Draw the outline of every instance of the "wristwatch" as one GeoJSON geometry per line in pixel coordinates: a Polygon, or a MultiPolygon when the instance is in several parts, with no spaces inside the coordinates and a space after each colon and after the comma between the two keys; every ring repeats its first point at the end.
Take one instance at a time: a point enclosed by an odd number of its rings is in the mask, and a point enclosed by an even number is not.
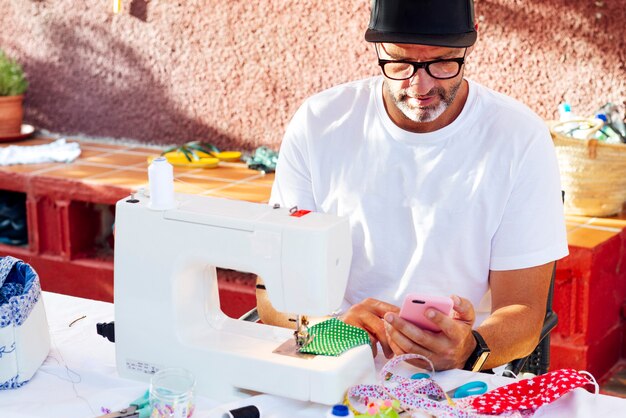
{"type": "Polygon", "coordinates": [[[465,363],[464,370],[467,370],[475,372],[479,372],[486,361],[490,354],[490,350],[488,346],[482,336],[476,330],[472,330],[472,333],[477,344],[474,350],[470,355],[465,363]]]}

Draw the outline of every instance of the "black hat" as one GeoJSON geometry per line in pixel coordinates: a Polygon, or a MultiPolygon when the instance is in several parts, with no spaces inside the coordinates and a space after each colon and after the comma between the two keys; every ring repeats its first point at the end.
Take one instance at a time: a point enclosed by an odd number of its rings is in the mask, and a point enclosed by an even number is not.
{"type": "Polygon", "coordinates": [[[406,43],[450,47],[469,47],[475,43],[477,36],[474,24],[474,11],[473,0],[372,0],[371,7],[371,16],[368,28],[365,34],[366,41],[371,42],[406,43]]]}

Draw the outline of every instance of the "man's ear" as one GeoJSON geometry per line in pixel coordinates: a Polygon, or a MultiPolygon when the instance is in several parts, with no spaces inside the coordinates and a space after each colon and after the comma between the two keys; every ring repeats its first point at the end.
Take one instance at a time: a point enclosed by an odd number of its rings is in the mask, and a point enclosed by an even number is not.
{"type": "Polygon", "coordinates": [[[376,50],[379,57],[381,51],[384,52],[384,56],[388,56],[386,48],[386,44],[381,42],[382,43],[375,43],[376,50]]]}

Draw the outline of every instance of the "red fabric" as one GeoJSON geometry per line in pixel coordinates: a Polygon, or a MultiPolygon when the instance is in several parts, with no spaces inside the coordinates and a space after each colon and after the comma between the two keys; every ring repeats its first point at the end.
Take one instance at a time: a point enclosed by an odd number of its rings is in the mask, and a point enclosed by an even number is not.
{"type": "Polygon", "coordinates": [[[543,405],[554,401],[571,390],[593,384],[589,378],[573,369],[560,369],[538,376],[501,387],[474,398],[471,405],[480,413],[493,414],[495,415],[512,411],[533,410],[543,405]]]}

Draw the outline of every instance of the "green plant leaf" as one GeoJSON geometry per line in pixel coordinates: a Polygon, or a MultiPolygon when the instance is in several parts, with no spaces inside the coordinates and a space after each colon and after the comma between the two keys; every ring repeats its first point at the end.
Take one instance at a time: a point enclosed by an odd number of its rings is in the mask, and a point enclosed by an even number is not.
{"type": "Polygon", "coordinates": [[[200,144],[198,143],[188,143],[187,146],[188,147],[192,149],[196,150],[217,158],[217,156],[211,151],[200,144]]]}
{"type": "Polygon", "coordinates": [[[187,149],[186,147],[182,146],[179,149],[179,151],[181,151],[189,162],[193,161],[192,160],[192,158],[197,159],[198,159],[196,155],[195,157],[192,152],[187,149]]]}
{"type": "Polygon", "coordinates": [[[162,156],[170,152],[172,152],[178,150],[179,147],[178,146],[174,146],[166,149],[161,153],[162,156]]]}
{"type": "Polygon", "coordinates": [[[0,49],[0,96],[15,96],[24,94],[28,88],[28,84],[23,69],[18,63],[11,59],[0,49]]]}
{"type": "Polygon", "coordinates": [[[218,148],[214,145],[210,143],[205,142],[201,142],[201,146],[202,146],[205,148],[209,149],[214,153],[219,153],[221,152],[219,148],[218,148]]]}

